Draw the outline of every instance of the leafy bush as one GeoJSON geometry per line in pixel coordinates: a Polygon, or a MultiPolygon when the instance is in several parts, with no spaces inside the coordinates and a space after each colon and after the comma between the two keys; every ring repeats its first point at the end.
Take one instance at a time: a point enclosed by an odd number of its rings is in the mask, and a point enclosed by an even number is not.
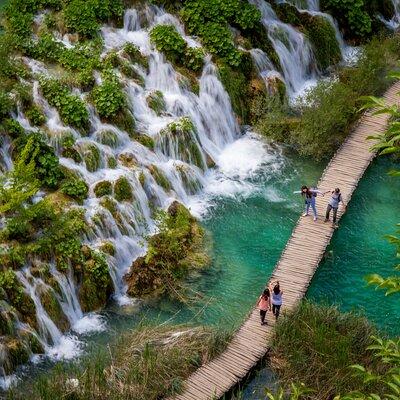
{"type": "Polygon", "coordinates": [[[147,295],[153,297],[166,293],[172,296],[177,295],[180,282],[188,273],[190,269],[204,267],[208,260],[204,255],[201,248],[203,244],[204,234],[203,230],[185,207],[177,202],[173,202],[167,212],[158,212],[157,220],[158,233],[148,239],[148,251],[145,257],[140,257],[132,263],[130,272],[126,277],[128,284],[128,293],[134,297],[147,295]]]}
{"type": "Polygon", "coordinates": [[[157,25],[151,30],[150,34],[150,38],[152,42],[156,46],[157,50],[164,53],[167,59],[173,63],[180,63],[185,53],[186,47],[186,43],[182,37],[173,25],[157,25]]]}
{"type": "Polygon", "coordinates": [[[144,56],[141,53],[139,48],[135,45],[131,43],[126,43],[123,48],[124,52],[127,56],[129,56],[130,60],[132,63],[136,63],[143,66],[143,67],[147,69],[148,67],[148,59],[144,56]]]}
{"type": "Polygon", "coordinates": [[[113,194],[112,193],[112,186],[111,182],[107,181],[101,181],[96,184],[94,188],[94,192],[96,196],[96,197],[100,197],[113,194]]]}
{"type": "Polygon", "coordinates": [[[9,95],[1,90],[0,91],[0,120],[4,118],[8,115],[11,110],[13,106],[12,100],[10,99],[9,95]]]}
{"type": "Polygon", "coordinates": [[[40,126],[44,124],[46,120],[45,116],[41,109],[36,105],[34,105],[28,109],[25,113],[26,116],[30,123],[35,126],[40,126]]]}
{"type": "Polygon", "coordinates": [[[321,9],[332,14],[336,20],[338,20],[339,24],[344,27],[349,36],[358,37],[362,38],[371,33],[371,28],[372,20],[366,9],[367,0],[325,0],[321,1],[321,9]]]}
{"type": "Polygon", "coordinates": [[[44,96],[51,106],[55,107],[59,111],[62,121],[67,124],[82,130],[87,128],[89,121],[89,114],[83,101],[78,96],[71,93],[67,86],[64,85],[54,79],[49,79],[42,76],[40,79],[40,86],[44,96]]]}
{"type": "Polygon", "coordinates": [[[6,134],[13,138],[17,138],[23,135],[24,135],[25,131],[18,121],[15,120],[10,118],[8,118],[4,120],[2,125],[4,130],[6,134]]]}
{"type": "Polygon", "coordinates": [[[127,178],[123,177],[121,177],[115,182],[114,187],[114,191],[115,199],[118,201],[129,201],[133,199],[133,196],[132,189],[127,178]]]}
{"type": "Polygon", "coordinates": [[[229,24],[237,26],[242,29],[251,29],[255,28],[261,17],[259,10],[255,7],[244,1],[240,0],[187,0],[181,12],[181,15],[190,33],[199,36],[208,51],[225,59],[226,62],[232,66],[238,67],[241,62],[241,54],[235,47],[232,34],[229,28],[229,24]]]}
{"type": "Polygon", "coordinates": [[[125,95],[122,89],[117,77],[112,73],[106,73],[103,77],[103,81],[100,86],[96,86],[92,91],[91,96],[93,100],[95,106],[100,116],[101,117],[107,119],[114,117],[121,111],[126,104],[126,100],[125,95]]]}
{"type": "Polygon", "coordinates": [[[86,199],[88,194],[88,187],[85,181],[84,180],[76,179],[69,179],[62,183],[61,188],[61,192],[79,201],[80,202],[86,199]]]}
{"type": "Polygon", "coordinates": [[[186,67],[191,70],[195,72],[198,72],[202,70],[204,63],[204,59],[205,55],[203,50],[204,49],[200,48],[187,47],[186,52],[185,50],[184,62],[186,67]]]}
{"type": "Polygon", "coordinates": [[[64,176],[59,166],[59,162],[58,158],[55,154],[53,148],[46,144],[43,136],[39,131],[34,133],[30,133],[22,136],[17,139],[16,144],[15,153],[19,154],[29,141],[33,142],[29,152],[29,157],[35,164],[37,177],[42,183],[42,184],[51,188],[55,188],[58,186],[60,179],[64,176]]]}

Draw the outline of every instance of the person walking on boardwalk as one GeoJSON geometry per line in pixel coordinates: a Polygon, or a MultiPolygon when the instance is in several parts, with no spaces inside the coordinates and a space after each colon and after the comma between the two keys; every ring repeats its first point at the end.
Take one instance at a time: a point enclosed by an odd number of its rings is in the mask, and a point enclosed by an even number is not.
{"type": "Polygon", "coordinates": [[[346,210],[346,206],[343,201],[341,193],[339,188],[335,188],[331,193],[331,197],[328,203],[327,209],[326,211],[325,222],[328,222],[330,217],[330,212],[333,211],[333,224],[337,229],[338,225],[336,223],[337,217],[337,213],[340,201],[343,205],[346,210]]]}
{"type": "Polygon", "coordinates": [[[257,302],[257,306],[259,307],[260,313],[261,325],[266,325],[267,323],[265,320],[266,314],[268,310],[271,310],[271,302],[270,291],[267,287],[263,292],[259,298],[257,302]]]}
{"type": "Polygon", "coordinates": [[[304,185],[303,184],[300,191],[294,191],[295,194],[301,194],[305,199],[305,211],[303,215],[303,217],[308,216],[310,207],[312,208],[313,213],[314,217],[314,221],[317,221],[316,198],[318,194],[324,196],[324,193],[314,188],[310,188],[304,185]]]}
{"type": "Polygon", "coordinates": [[[274,286],[272,290],[272,312],[276,319],[277,320],[279,316],[281,307],[282,305],[282,300],[283,292],[280,288],[280,284],[278,280],[274,286]]]}

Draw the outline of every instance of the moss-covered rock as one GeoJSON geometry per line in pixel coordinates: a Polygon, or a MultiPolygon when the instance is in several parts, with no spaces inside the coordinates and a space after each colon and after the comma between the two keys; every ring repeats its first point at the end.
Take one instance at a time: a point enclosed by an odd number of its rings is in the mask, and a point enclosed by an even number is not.
{"type": "Polygon", "coordinates": [[[43,307],[51,319],[57,326],[60,330],[66,332],[69,328],[69,324],[68,320],[63,311],[57,299],[54,291],[50,288],[42,288],[40,295],[40,299],[43,307]]]}
{"type": "Polygon", "coordinates": [[[170,123],[163,129],[159,133],[156,140],[156,148],[160,149],[162,153],[168,156],[197,166],[203,170],[205,167],[205,162],[200,145],[196,129],[190,118],[186,117],[182,117],[170,123]]]}
{"type": "Polygon", "coordinates": [[[115,247],[113,243],[109,241],[104,241],[99,248],[102,252],[109,255],[114,256],[116,251],[115,247]]]}
{"type": "Polygon", "coordinates": [[[97,134],[97,137],[99,141],[99,142],[110,147],[115,148],[119,145],[118,135],[115,132],[111,131],[102,131],[97,134]]]}
{"type": "Polygon", "coordinates": [[[134,154],[126,152],[127,153],[123,153],[119,154],[118,159],[122,165],[128,168],[134,168],[138,166],[138,161],[135,156],[134,154]]]}
{"type": "Polygon", "coordinates": [[[105,180],[97,183],[94,188],[94,192],[96,196],[96,197],[100,197],[113,194],[112,193],[112,186],[111,182],[105,180]]]}
{"type": "Polygon", "coordinates": [[[171,185],[167,178],[157,166],[153,164],[148,167],[148,168],[156,183],[167,191],[171,190],[171,185]]]}
{"type": "Polygon", "coordinates": [[[146,100],[148,105],[157,115],[161,115],[161,113],[165,111],[166,107],[166,105],[163,94],[161,91],[157,90],[156,91],[152,91],[148,96],[147,94],[146,100]]]}
{"type": "Polygon", "coordinates": [[[151,237],[148,242],[149,247],[147,255],[134,261],[129,272],[125,278],[128,285],[128,294],[134,297],[150,296],[154,297],[164,293],[174,296],[179,290],[182,281],[191,271],[205,266],[209,261],[204,252],[204,232],[186,208],[175,201],[166,212],[160,214],[158,219],[159,223],[159,233],[151,237]]]}
{"type": "Polygon", "coordinates": [[[94,172],[100,168],[101,164],[101,157],[99,148],[94,144],[90,143],[91,144],[83,144],[83,159],[85,163],[87,170],[91,172],[94,172]]]}
{"type": "Polygon", "coordinates": [[[145,134],[139,134],[135,136],[135,140],[142,144],[144,146],[150,149],[151,150],[153,150],[155,145],[154,139],[152,137],[145,134]]]}
{"type": "Polygon", "coordinates": [[[119,201],[129,201],[133,200],[133,194],[132,189],[128,180],[126,177],[120,177],[114,184],[114,195],[116,200],[119,201]]]}
{"type": "Polygon", "coordinates": [[[83,265],[82,269],[79,273],[81,284],[80,283],[78,294],[81,306],[83,311],[86,312],[101,309],[106,303],[108,298],[112,292],[112,283],[107,263],[102,255],[98,252],[92,250],[83,265]]]}
{"type": "Polygon", "coordinates": [[[184,164],[176,165],[176,169],[180,176],[183,184],[187,193],[192,195],[197,193],[201,190],[202,186],[201,182],[197,179],[195,175],[191,173],[188,166],[184,164]]]}
{"type": "Polygon", "coordinates": [[[148,68],[148,58],[143,55],[138,47],[131,43],[126,43],[123,49],[124,53],[128,56],[131,62],[140,65],[146,69],[148,68]]]}
{"type": "Polygon", "coordinates": [[[0,337],[0,353],[2,353],[2,358],[4,358],[3,368],[5,373],[9,374],[13,372],[17,366],[29,362],[29,348],[26,343],[17,337],[5,336],[7,337],[0,337]]]}

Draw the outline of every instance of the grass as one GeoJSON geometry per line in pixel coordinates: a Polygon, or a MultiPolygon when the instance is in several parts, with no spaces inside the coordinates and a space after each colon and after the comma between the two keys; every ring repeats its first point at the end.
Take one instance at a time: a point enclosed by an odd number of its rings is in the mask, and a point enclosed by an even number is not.
{"type": "Polygon", "coordinates": [[[335,395],[362,389],[368,390],[373,389],[379,394],[380,387],[369,387],[358,378],[354,377],[354,372],[348,366],[355,364],[360,364],[377,371],[382,369],[367,347],[372,343],[371,336],[377,331],[365,318],[354,313],[342,313],[335,307],[320,306],[304,300],[299,307],[291,314],[284,316],[279,322],[276,327],[272,345],[271,365],[277,372],[284,385],[288,385],[292,382],[301,382],[314,391],[309,398],[314,399],[331,399],[335,395]]]}
{"type": "Polygon", "coordinates": [[[71,365],[60,364],[51,373],[47,373],[38,378],[29,388],[18,388],[8,394],[7,400],[27,399],[38,400],[66,399],[73,400],[156,400],[178,393],[182,390],[182,383],[194,370],[211,359],[224,350],[231,337],[231,333],[211,328],[199,327],[193,327],[186,325],[156,325],[144,321],[135,329],[122,335],[117,342],[80,363],[71,365]]]}

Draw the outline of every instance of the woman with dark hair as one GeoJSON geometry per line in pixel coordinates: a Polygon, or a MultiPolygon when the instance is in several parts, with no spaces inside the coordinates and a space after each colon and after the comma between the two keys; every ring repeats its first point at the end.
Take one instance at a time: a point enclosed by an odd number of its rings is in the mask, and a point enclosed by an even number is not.
{"type": "Polygon", "coordinates": [[[272,292],[272,312],[276,319],[278,319],[280,313],[280,309],[282,305],[282,298],[283,292],[280,288],[280,284],[278,280],[274,286],[272,292]]]}
{"type": "Polygon", "coordinates": [[[265,320],[266,314],[268,310],[271,310],[271,303],[270,292],[268,288],[263,291],[263,292],[259,298],[256,305],[257,306],[259,307],[260,313],[261,325],[266,325],[267,323],[265,320]]]}
{"type": "Polygon", "coordinates": [[[309,215],[309,211],[310,207],[312,208],[314,216],[314,221],[317,221],[316,198],[318,194],[324,196],[324,193],[314,188],[310,188],[304,185],[303,184],[300,191],[294,191],[295,194],[300,194],[304,197],[305,201],[305,212],[303,215],[304,217],[309,215]]]}
{"type": "Polygon", "coordinates": [[[341,201],[346,211],[346,206],[343,200],[342,195],[339,188],[335,188],[331,193],[331,197],[328,204],[326,212],[325,222],[328,222],[330,217],[330,212],[333,211],[333,224],[336,229],[337,227],[336,221],[337,219],[337,213],[339,206],[339,204],[341,201]]]}

